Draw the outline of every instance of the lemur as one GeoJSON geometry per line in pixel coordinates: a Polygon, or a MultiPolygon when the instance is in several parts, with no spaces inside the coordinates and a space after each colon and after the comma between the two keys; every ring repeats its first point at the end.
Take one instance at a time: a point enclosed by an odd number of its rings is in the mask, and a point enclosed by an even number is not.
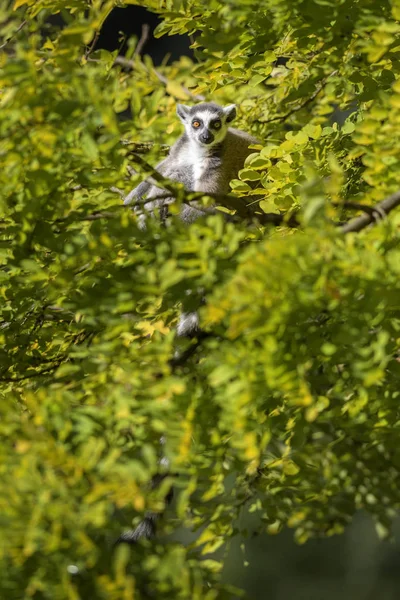
{"type": "MultiPolygon", "coordinates": [[[[229,182],[238,175],[238,171],[243,168],[246,157],[251,153],[249,146],[258,143],[257,139],[243,131],[228,126],[236,116],[236,108],[234,104],[224,107],[212,102],[198,104],[192,107],[177,104],[177,113],[185,128],[185,132],[173,145],[168,156],[156,166],[156,170],[165,177],[183,183],[187,190],[208,193],[212,195],[227,195],[230,190],[229,182]]],[[[161,218],[165,218],[168,211],[168,205],[174,201],[151,176],[130,192],[124,200],[125,206],[143,199],[148,200],[143,206],[145,212],[140,215],[139,227],[145,228],[146,213],[154,216],[154,210],[159,209],[161,218]]],[[[142,537],[151,538],[155,532],[155,525],[158,515],[150,512],[134,530],[123,533],[116,542],[134,543],[142,537]]],[[[198,312],[181,313],[176,332],[178,336],[191,336],[198,331],[198,312]]],[[[208,208],[184,204],[179,217],[186,223],[190,224],[198,218],[215,211],[212,207],[208,208]]],[[[162,475],[158,475],[153,481],[153,485],[157,485],[162,475]]],[[[168,466],[168,461],[164,456],[159,463],[168,466]]]]}
{"type": "MultiPolygon", "coordinates": [[[[229,182],[236,177],[246,158],[251,152],[249,145],[259,143],[255,138],[243,131],[229,127],[236,115],[236,105],[224,107],[212,103],[202,103],[192,107],[177,104],[177,114],[185,127],[185,131],[172,147],[168,156],[156,166],[156,170],[163,176],[182,183],[187,190],[208,193],[212,195],[224,195],[230,192],[229,182]]],[[[158,196],[164,191],[151,177],[129,192],[124,201],[125,206],[144,198],[150,200],[144,204],[145,211],[152,213],[154,209],[163,207],[171,203],[174,199],[165,197],[151,202],[151,198],[158,196]]],[[[207,213],[207,209],[183,205],[181,215],[183,222],[190,223],[207,213]]]]}

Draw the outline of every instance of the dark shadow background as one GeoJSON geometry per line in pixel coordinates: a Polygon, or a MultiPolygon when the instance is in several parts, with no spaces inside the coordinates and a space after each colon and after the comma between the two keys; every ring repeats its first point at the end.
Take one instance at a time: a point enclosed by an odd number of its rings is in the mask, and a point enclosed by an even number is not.
{"type": "MultiPolygon", "coordinates": [[[[260,535],[247,540],[245,555],[239,546],[243,540],[237,540],[232,544],[224,573],[224,579],[246,590],[252,600],[400,600],[400,521],[395,522],[393,542],[379,542],[371,517],[359,513],[344,535],[318,540],[312,540],[301,546],[294,544],[292,531],[288,530],[276,536],[260,535]],[[244,566],[245,561],[249,561],[249,567],[244,566]]],[[[140,39],[143,24],[150,25],[150,33],[141,53],[150,55],[155,65],[159,65],[168,54],[170,62],[184,55],[194,57],[190,47],[190,40],[185,36],[165,36],[156,40],[151,34],[161,19],[139,6],[129,6],[125,8],[115,8],[105,22],[95,47],[113,51],[117,49],[122,56],[127,51],[127,39],[133,35],[140,39]]],[[[175,538],[184,541],[194,538],[190,533],[181,530],[175,538]]],[[[343,114],[334,116],[332,120],[343,121],[343,114]]]]}
{"type": "Polygon", "coordinates": [[[393,531],[394,541],[379,541],[371,516],[358,512],[352,524],[343,535],[322,539],[309,540],[305,545],[299,546],[293,542],[293,531],[287,530],[276,536],[262,535],[249,540],[246,544],[245,554],[241,549],[239,540],[232,546],[223,576],[227,581],[245,589],[252,600],[398,600],[400,596],[400,520],[396,521],[393,531]],[[249,567],[244,567],[244,560],[249,561],[249,567]]]}
{"type": "Polygon", "coordinates": [[[127,49],[127,41],[130,37],[135,36],[140,40],[142,33],[142,28],[145,23],[150,26],[150,32],[146,44],[144,45],[142,53],[150,56],[156,66],[161,64],[165,57],[169,54],[169,61],[178,60],[183,55],[193,57],[193,52],[190,48],[190,39],[186,36],[164,36],[158,39],[153,37],[153,33],[155,28],[161,20],[156,14],[150,12],[139,6],[128,6],[125,8],[114,8],[104,24],[94,49],[105,49],[111,52],[119,48],[119,54],[124,55],[127,49]]]}

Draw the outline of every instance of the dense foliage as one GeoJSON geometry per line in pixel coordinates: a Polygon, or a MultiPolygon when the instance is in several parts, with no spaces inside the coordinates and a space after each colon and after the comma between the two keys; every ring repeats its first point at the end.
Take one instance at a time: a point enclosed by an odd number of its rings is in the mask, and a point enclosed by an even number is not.
{"type": "MultiPolygon", "coordinates": [[[[231,598],[233,592],[221,582],[222,553],[213,554],[240,531],[240,516],[249,510],[257,514],[260,532],[275,534],[284,526],[292,527],[299,543],[312,536],[340,534],[360,506],[374,514],[379,532],[384,536],[399,505],[400,283],[399,214],[395,212],[359,233],[344,233],[336,224],[352,217],[357,204],[373,205],[400,189],[400,0],[148,0],[141,3],[164,18],[157,34],[191,34],[197,56],[157,69],[131,45],[126,63],[115,64],[116,55],[95,49],[96,34],[115,3],[105,0],[16,0],[14,7],[0,6],[0,262],[0,524],[0,597],[9,599],[196,599],[231,598]],[[250,201],[256,217],[228,222],[219,214],[186,227],[173,215],[165,228],[155,219],[142,231],[133,212],[122,206],[121,197],[136,185],[161,155],[161,144],[170,144],[182,131],[175,113],[176,101],[191,103],[201,95],[223,104],[238,103],[238,126],[256,135],[260,141],[232,188],[245,207],[250,201]],[[176,498],[159,530],[169,532],[182,523],[199,534],[189,546],[160,536],[155,543],[113,549],[113,541],[149,510],[160,510],[172,484],[176,498]],[[173,331],[181,308],[190,309],[204,296],[200,323],[207,334],[194,341],[177,341],[173,331]],[[159,468],[159,437],[164,433],[171,470],[159,489],[149,483],[159,468]],[[290,215],[298,209],[299,227],[266,225],[261,215],[290,215]],[[123,140],[152,143],[148,154],[135,154],[123,140]],[[57,28],[48,17],[61,11],[65,26],[57,28]],[[118,117],[128,108],[133,116],[127,121],[118,117]]],[[[191,198],[176,185],[177,204],[191,198]]]]}

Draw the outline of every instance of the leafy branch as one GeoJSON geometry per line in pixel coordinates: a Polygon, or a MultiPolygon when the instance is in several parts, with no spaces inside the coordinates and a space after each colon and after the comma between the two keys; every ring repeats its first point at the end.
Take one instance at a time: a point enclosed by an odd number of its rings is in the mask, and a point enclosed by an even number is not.
{"type": "Polygon", "coordinates": [[[53,373],[62,363],[65,359],[60,359],[52,365],[45,368],[41,370],[37,370],[31,373],[26,373],[23,375],[13,377],[7,376],[0,376],[0,382],[5,383],[10,383],[22,381],[42,376],[43,375],[47,375],[53,373]]]}
{"type": "Polygon", "coordinates": [[[338,73],[338,71],[334,70],[324,78],[322,80],[317,86],[316,90],[303,102],[296,106],[285,114],[274,117],[265,121],[266,124],[275,122],[284,121],[290,117],[297,112],[301,110],[313,102],[316,97],[322,92],[328,81],[332,77],[338,73]]]}

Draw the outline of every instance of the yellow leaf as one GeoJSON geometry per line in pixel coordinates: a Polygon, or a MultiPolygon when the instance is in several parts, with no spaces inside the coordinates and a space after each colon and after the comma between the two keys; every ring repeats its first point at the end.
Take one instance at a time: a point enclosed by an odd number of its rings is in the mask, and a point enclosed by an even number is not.
{"type": "Polygon", "coordinates": [[[308,422],[313,422],[317,417],[319,413],[318,408],[314,406],[308,409],[307,409],[305,417],[308,422]]]}
{"type": "Polygon", "coordinates": [[[21,6],[23,6],[25,4],[32,4],[31,0],[16,0],[13,7],[13,10],[15,10],[21,6]]]}
{"type": "Polygon", "coordinates": [[[23,454],[27,452],[30,448],[32,443],[26,440],[19,440],[16,442],[15,449],[18,454],[23,454]]]}
{"type": "Polygon", "coordinates": [[[268,534],[272,535],[276,535],[281,531],[282,527],[282,525],[280,521],[278,520],[274,522],[267,526],[267,530],[268,534]]]}
{"type": "Polygon", "coordinates": [[[383,45],[377,45],[375,46],[371,46],[369,50],[367,58],[370,63],[374,63],[379,61],[384,55],[387,51],[387,47],[383,45]]]}
{"type": "Polygon", "coordinates": [[[293,513],[288,520],[288,523],[287,523],[289,527],[295,527],[305,520],[306,516],[307,516],[305,512],[303,511],[300,511],[293,513]]]}
{"type": "Polygon", "coordinates": [[[178,99],[187,100],[189,97],[188,93],[186,92],[180,84],[175,81],[168,81],[168,82],[166,86],[166,90],[169,95],[173,96],[178,99]]]}
{"type": "Polygon", "coordinates": [[[309,139],[307,133],[304,131],[300,131],[295,135],[294,135],[292,139],[298,144],[301,145],[307,143],[309,139]]]}
{"type": "Polygon", "coordinates": [[[288,460],[289,461],[284,461],[283,466],[283,472],[287,475],[295,475],[299,472],[300,468],[292,461],[288,460]]]}
{"type": "Polygon", "coordinates": [[[364,134],[374,134],[379,126],[377,122],[373,120],[366,120],[359,124],[357,128],[357,132],[360,132],[364,134]]]}
{"type": "Polygon", "coordinates": [[[319,124],[317,125],[308,125],[304,128],[304,132],[310,137],[313,139],[319,139],[319,137],[321,137],[322,132],[322,128],[319,124]]]}
{"type": "Polygon", "coordinates": [[[112,242],[108,235],[104,233],[103,232],[100,236],[100,240],[104,246],[105,245],[107,247],[112,247],[112,242]]]}
{"type": "Polygon", "coordinates": [[[398,94],[394,94],[396,95],[391,96],[389,101],[392,107],[393,106],[395,108],[400,108],[400,95],[398,94]]]}
{"type": "Polygon", "coordinates": [[[262,200],[264,201],[260,201],[259,205],[263,212],[267,214],[271,213],[276,214],[280,214],[280,212],[278,208],[275,204],[273,200],[262,200]]]}
{"type": "Polygon", "coordinates": [[[220,547],[225,543],[225,540],[223,536],[219,536],[221,537],[216,538],[216,540],[205,545],[201,552],[202,555],[213,554],[220,547]]]}

